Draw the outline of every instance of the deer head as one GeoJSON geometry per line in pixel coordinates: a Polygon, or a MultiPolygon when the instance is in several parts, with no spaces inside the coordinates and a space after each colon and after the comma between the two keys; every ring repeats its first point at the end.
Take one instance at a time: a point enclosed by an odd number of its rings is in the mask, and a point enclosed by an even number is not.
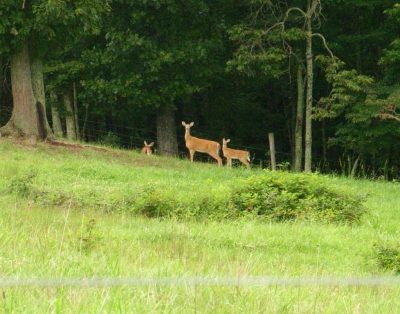
{"type": "Polygon", "coordinates": [[[149,156],[152,155],[152,147],[154,146],[154,142],[153,142],[149,144],[145,141],[144,142],[144,147],[143,147],[141,152],[143,153],[141,154],[145,154],[149,156]]]}
{"type": "Polygon", "coordinates": [[[227,144],[232,140],[228,139],[223,138],[223,147],[227,147],[227,144]]]}
{"type": "Polygon", "coordinates": [[[184,129],[189,132],[190,130],[190,128],[194,126],[194,122],[192,122],[189,124],[185,123],[187,122],[182,121],[182,126],[186,128],[184,129]]]}

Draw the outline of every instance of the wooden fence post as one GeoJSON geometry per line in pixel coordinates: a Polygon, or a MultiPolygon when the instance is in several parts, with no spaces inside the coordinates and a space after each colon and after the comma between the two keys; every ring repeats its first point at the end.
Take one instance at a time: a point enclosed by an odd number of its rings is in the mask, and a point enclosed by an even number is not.
{"type": "Polygon", "coordinates": [[[271,159],[271,168],[274,172],[276,169],[276,157],[275,146],[274,133],[270,133],[268,134],[269,140],[270,153],[271,159]]]}

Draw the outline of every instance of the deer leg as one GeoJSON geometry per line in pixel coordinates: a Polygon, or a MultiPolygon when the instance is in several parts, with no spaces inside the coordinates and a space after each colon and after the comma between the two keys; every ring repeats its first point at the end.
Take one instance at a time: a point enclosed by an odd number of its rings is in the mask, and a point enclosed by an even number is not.
{"type": "Polygon", "coordinates": [[[232,166],[232,159],[231,158],[227,158],[227,167],[231,168],[232,166]]]}
{"type": "Polygon", "coordinates": [[[193,162],[195,151],[193,150],[188,151],[190,152],[190,158],[191,162],[193,162]]]}
{"type": "Polygon", "coordinates": [[[246,167],[250,168],[250,165],[247,159],[240,159],[241,163],[245,165],[246,167]]]}
{"type": "Polygon", "coordinates": [[[209,154],[212,158],[213,158],[218,162],[218,166],[221,167],[222,165],[222,161],[221,157],[217,156],[219,155],[209,154]]]}

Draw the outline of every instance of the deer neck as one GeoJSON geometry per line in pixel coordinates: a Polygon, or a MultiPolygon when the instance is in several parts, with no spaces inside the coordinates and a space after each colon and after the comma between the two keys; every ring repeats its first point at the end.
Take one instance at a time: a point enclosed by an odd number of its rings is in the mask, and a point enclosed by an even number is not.
{"type": "Polygon", "coordinates": [[[191,137],[190,130],[185,129],[185,139],[186,141],[191,139],[191,137]]]}

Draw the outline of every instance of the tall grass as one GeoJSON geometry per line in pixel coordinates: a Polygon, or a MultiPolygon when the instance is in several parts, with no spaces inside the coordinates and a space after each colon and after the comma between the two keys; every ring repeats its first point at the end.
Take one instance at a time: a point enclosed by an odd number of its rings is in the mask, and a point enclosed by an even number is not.
{"type": "MultiPolygon", "coordinates": [[[[367,195],[366,206],[370,209],[359,225],[353,226],[305,222],[269,223],[245,218],[233,221],[154,219],[141,218],[128,212],[109,211],[109,204],[99,207],[73,206],[71,196],[93,197],[93,205],[100,194],[104,203],[148,185],[160,184],[174,193],[175,198],[194,198],[211,192],[224,197],[229,185],[235,184],[237,178],[247,177],[255,172],[244,169],[219,169],[213,165],[192,165],[185,161],[166,159],[159,157],[149,158],[125,151],[112,151],[105,153],[89,150],[79,151],[43,146],[27,148],[3,141],[0,145],[0,267],[2,276],[29,278],[110,276],[115,277],[141,277],[152,278],[187,276],[231,277],[267,275],[286,276],[366,276],[391,274],[380,268],[374,257],[374,245],[383,241],[395,241],[399,239],[400,185],[394,183],[358,181],[336,177],[322,177],[329,183],[354,193],[367,195]],[[67,198],[60,206],[36,202],[24,192],[18,195],[15,191],[31,191],[32,187],[61,194],[67,198]],[[33,173],[32,184],[18,186],[28,173],[33,173]],[[15,182],[14,192],[10,191],[10,182],[15,182]]],[[[335,313],[396,312],[400,309],[399,288],[387,287],[289,287],[166,287],[149,285],[144,287],[94,288],[9,288],[0,290],[0,312],[59,312],[82,313],[171,312],[176,313],[199,312],[240,313],[301,313],[318,312],[335,313]]]]}

